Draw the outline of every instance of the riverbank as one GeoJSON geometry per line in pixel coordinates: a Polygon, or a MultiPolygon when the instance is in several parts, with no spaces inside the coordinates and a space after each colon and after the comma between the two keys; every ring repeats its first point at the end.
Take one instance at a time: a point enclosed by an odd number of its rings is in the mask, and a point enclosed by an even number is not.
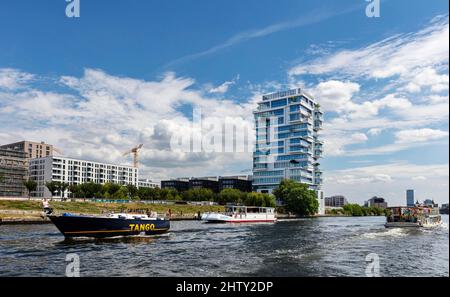
{"type": "MultiPolygon", "coordinates": [[[[160,215],[166,215],[170,210],[172,220],[192,220],[197,218],[198,213],[211,212],[219,212],[223,211],[223,206],[213,205],[192,205],[174,204],[170,205],[158,204],[150,204],[137,202],[129,203],[103,203],[87,201],[86,202],[60,201],[51,201],[50,206],[57,213],[71,212],[72,213],[97,214],[113,212],[143,210],[155,211],[160,215]]],[[[42,203],[38,201],[28,200],[23,201],[5,200],[0,200],[0,220],[1,224],[37,224],[50,222],[43,216],[42,207],[42,203]]]]}
{"type": "MultiPolygon", "coordinates": [[[[147,210],[154,211],[163,216],[170,210],[172,214],[171,221],[188,220],[194,220],[198,219],[198,213],[213,212],[223,212],[223,206],[215,205],[165,204],[151,204],[139,202],[125,203],[111,203],[87,201],[83,202],[75,201],[51,201],[50,205],[56,213],[62,213],[67,212],[89,214],[98,214],[124,211],[147,210]]],[[[43,214],[41,202],[36,200],[0,200],[0,224],[40,224],[51,223],[43,214]]],[[[350,215],[342,214],[331,214],[311,216],[301,216],[278,213],[276,217],[280,220],[299,219],[319,217],[347,217],[350,215]]]]}

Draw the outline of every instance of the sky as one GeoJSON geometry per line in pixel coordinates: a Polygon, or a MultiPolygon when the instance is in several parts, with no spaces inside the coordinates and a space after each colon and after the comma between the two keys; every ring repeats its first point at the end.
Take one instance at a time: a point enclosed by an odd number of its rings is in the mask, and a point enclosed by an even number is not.
{"type": "Polygon", "coordinates": [[[193,107],[202,109],[204,128],[227,119],[239,127],[253,128],[253,111],[262,94],[292,88],[301,87],[314,96],[324,111],[324,157],[320,162],[325,175],[323,189],[326,196],[342,194],[352,202],[361,203],[376,195],[386,198],[390,205],[405,204],[405,190],[412,188],[420,201],[429,198],[441,203],[448,202],[449,190],[448,142],[449,96],[449,40],[448,1],[435,0],[431,1],[385,0],[380,2],[380,18],[366,17],[367,2],[363,0],[315,1],[293,0],[248,0],[242,1],[208,0],[134,0],[126,1],[80,0],[80,18],[68,18],[65,13],[67,3],[63,0],[5,0],[0,2],[0,144],[23,140],[42,141],[53,144],[67,156],[132,165],[131,156],[122,156],[125,151],[140,143],[144,144],[140,159],[141,176],[159,180],[176,177],[239,174],[249,174],[252,167],[252,152],[189,152],[173,149],[171,142],[175,136],[198,135],[198,127],[192,125],[193,107]]]}

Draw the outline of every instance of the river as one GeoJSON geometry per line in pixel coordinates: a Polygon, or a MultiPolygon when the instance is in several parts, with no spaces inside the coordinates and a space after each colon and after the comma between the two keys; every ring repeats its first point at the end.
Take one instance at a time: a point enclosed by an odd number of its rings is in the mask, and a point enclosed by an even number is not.
{"type": "Polygon", "coordinates": [[[379,260],[379,275],[384,276],[449,276],[449,248],[448,215],[443,215],[444,226],[434,229],[384,229],[385,217],[329,217],[281,221],[275,224],[219,225],[206,224],[196,221],[172,221],[171,232],[158,237],[133,237],[127,238],[66,240],[53,225],[0,225],[0,276],[64,276],[66,269],[66,255],[76,253],[80,260],[80,276],[290,276],[365,276],[367,255],[375,253],[379,260]]]}

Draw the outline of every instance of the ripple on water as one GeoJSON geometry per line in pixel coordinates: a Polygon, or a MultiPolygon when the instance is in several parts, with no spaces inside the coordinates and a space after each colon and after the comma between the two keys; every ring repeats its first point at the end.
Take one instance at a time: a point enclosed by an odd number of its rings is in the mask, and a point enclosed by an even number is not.
{"type": "Polygon", "coordinates": [[[358,218],[327,218],[305,219],[293,221],[281,221],[275,224],[237,225],[209,225],[196,221],[172,222],[171,232],[160,236],[116,238],[100,240],[90,239],[64,240],[54,225],[0,226],[0,276],[63,276],[65,269],[65,256],[69,253],[76,253],[80,256],[82,276],[364,276],[367,254],[376,253],[380,256],[382,276],[448,276],[448,216],[444,217],[445,225],[435,230],[421,230],[387,229],[383,226],[384,218],[380,217],[358,218]]]}

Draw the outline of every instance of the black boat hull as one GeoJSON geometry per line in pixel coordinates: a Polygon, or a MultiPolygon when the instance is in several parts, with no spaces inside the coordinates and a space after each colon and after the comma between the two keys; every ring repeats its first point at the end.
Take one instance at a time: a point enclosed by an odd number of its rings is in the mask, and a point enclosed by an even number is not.
{"type": "Polygon", "coordinates": [[[120,236],[129,236],[145,234],[146,235],[151,235],[162,234],[166,232],[170,229],[170,220],[159,218],[154,220],[132,219],[111,218],[101,217],[77,216],[62,216],[48,216],[52,222],[64,236],[69,238],[78,237],[89,237],[100,238],[120,236]]]}

